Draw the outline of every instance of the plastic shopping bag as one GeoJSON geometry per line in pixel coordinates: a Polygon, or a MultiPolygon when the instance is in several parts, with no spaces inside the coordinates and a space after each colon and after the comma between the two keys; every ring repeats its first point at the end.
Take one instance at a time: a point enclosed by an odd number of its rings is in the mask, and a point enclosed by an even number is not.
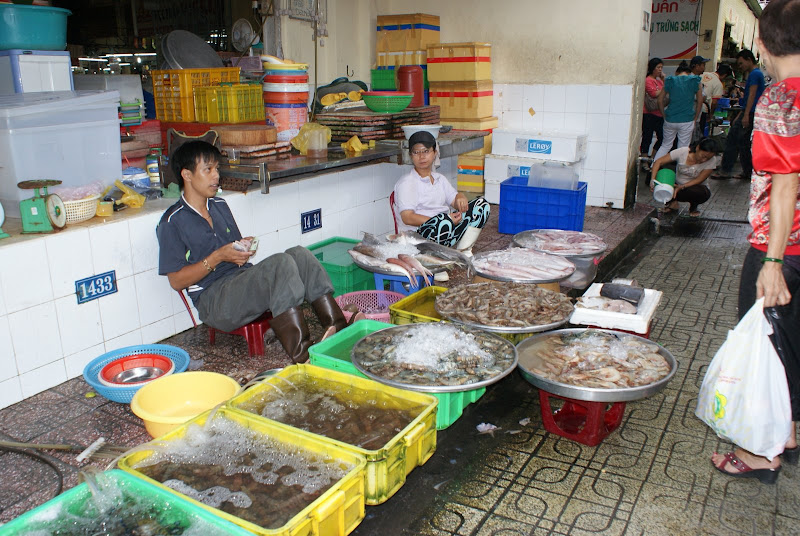
{"type": "Polygon", "coordinates": [[[769,338],[772,332],[771,327],[764,315],[763,298],[758,300],[734,329],[729,332],[725,342],[715,355],[707,371],[700,390],[696,415],[714,430],[718,436],[729,441],[754,454],[764,456],[770,460],[782,452],[792,430],[788,384],[783,366],[769,338]]]}

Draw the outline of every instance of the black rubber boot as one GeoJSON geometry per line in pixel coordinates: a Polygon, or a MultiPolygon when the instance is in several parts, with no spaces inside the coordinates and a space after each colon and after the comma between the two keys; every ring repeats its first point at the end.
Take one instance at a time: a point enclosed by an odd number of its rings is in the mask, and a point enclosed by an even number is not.
{"type": "Polygon", "coordinates": [[[316,314],[320,321],[321,327],[325,330],[332,326],[336,329],[336,333],[345,328],[348,324],[339,306],[336,302],[331,294],[325,294],[312,302],[312,306],[316,314]]]}
{"type": "Polygon", "coordinates": [[[279,341],[288,355],[294,363],[303,363],[309,360],[308,349],[311,345],[310,334],[301,309],[297,307],[293,307],[277,316],[272,319],[270,323],[279,341]]]}

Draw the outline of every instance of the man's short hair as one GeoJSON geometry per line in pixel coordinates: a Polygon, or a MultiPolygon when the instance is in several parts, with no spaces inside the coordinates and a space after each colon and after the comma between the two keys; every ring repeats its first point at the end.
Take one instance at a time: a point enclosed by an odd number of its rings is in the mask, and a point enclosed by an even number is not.
{"type": "Polygon", "coordinates": [[[744,49],[738,53],[736,57],[739,58],[743,58],[753,63],[757,63],[754,55],[750,50],[744,49]]]}
{"type": "Polygon", "coordinates": [[[183,144],[174,152],[170,158],[170,165],[178,182],[179,187],[182,189],[184,185],[183,178],[181,173],[183,169],[187,169],[193,173],[200,162],[220,162],[222,159],[219,150],[213,145],[203,141],[191,141],[183,144]]]}
{"type": "Polygon", "coordinates": [[[727,76],[732,75],[732,69],[729,65],[721,63],[717,66],[717,68],[716,72],[723,77],[727,76]]]}
{"type": "Polygon", "coordinates": [[[768,53],[775,56],[800,55],[800,31],[798,31],[798,22],[800,18],[800,0],[773,0],[765,6],[759,19],[759,36],[768,53]]]}

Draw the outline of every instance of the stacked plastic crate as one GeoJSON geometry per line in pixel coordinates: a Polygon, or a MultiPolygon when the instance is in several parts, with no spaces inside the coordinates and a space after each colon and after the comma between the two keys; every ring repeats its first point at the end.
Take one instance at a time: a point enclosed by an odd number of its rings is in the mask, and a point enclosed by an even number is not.
{"type": "Polygon", "coordinates": [[[377,37],[376,41],[377,57],[377,68],[371,71],[371,90],[397,90],[396,71],[401,66],[420,66],[423,71],[425,95],[425,104],[429,104],[428,93],[429,85],[427,75],[427,46],[439,43],[440,25],[440,20],[438,16],[425,14],[406,14],[402,15],[377,16],[377,37]]]}
{"type": "MultiPolygon", "coordinates": [[[[487,43],[469,42],[465,43],[443,43],[427,46],[428,64],[428,76],[430,88],[430,104],[440,106],[442,123],[458,129],[490,131],[498,125],[497,118],[493,116],[493,83],[491,77],[491,44],[487,43]]],[[[491,134],[484,137],[483,148],[458,156],[458,191],[484,193],[484,163],[485,155],[491,152],[491,134]]]]}

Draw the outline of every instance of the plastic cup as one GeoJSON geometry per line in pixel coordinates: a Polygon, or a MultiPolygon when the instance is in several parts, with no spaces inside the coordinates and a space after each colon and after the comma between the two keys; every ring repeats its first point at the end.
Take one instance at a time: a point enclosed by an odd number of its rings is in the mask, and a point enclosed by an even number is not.
{"type": "Polygon", "coordinates": [[[228,156],[228,162],[235,164],[240,162],[240,150],[236,148],[228,148],[226,149],[228,156]]]}

